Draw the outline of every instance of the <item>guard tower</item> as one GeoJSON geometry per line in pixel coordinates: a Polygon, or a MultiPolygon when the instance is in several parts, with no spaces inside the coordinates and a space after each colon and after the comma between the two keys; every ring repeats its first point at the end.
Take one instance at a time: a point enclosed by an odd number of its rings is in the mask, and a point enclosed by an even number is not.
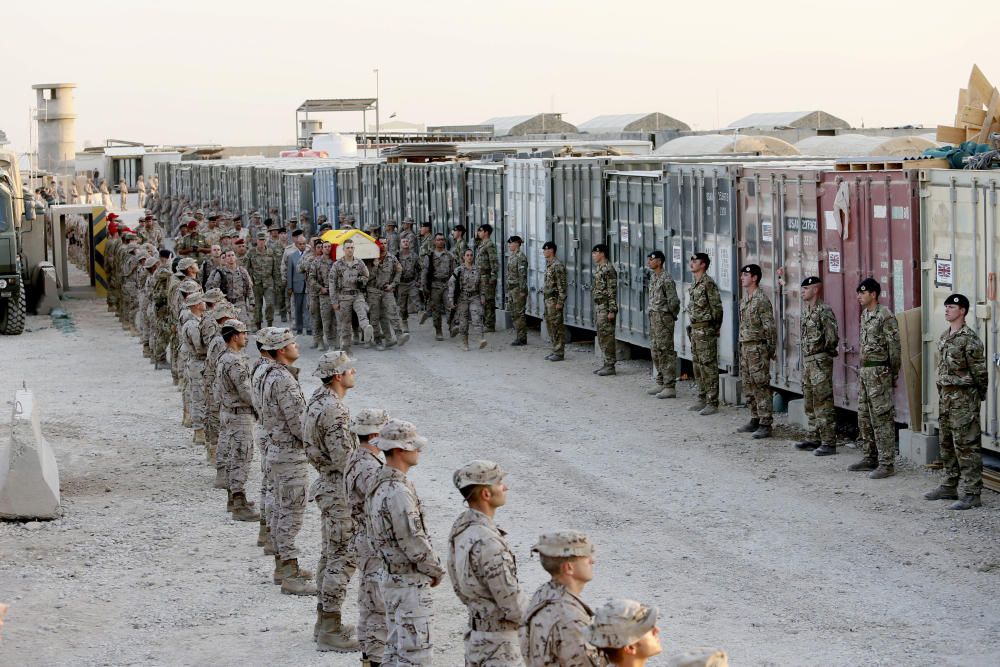
{"type": "Polygon", "coordinates": [[[46,83],[31,86],[36,92],[36,117],[38,132],[38,168],[53,173],[71,173],[74,164],[76,147],[75,130],[75,83],[46,83]]]}

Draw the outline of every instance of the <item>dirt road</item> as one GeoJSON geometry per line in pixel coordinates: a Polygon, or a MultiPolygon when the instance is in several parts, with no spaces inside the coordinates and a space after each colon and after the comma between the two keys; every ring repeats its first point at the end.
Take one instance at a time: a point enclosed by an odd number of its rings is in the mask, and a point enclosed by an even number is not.
{"type": "MultiPolygon", "coordinates": [[[[571,347],[566,363],[550,364],[535,333],[526,348],[510,348],[508,334],[494,334],[486,351],[462,353],[451,342],[435,343],[429,323],[402,349],[357,352],[358,386],[348,397],[350,408],[379,407],[416,423],[431,442],[411,478],[424,499],[437,550],[445,556],[447,533],[461,506],[450,473],[469,458],[494,458],[509,471],[510,500],[497,516],[517,555],[521,581],[529,594],[546,578],[529,548],[540,531],[566,527],[587,530],[599,547],[595,578],[584,594],[594,604],[615,594],[659,605],[665,655],[700,645],[724,647],[736,665],[996,665],[1000,654],[1000,500],[988,491],[979,511],[955,513],[919,497],[937,482],[934,474],[903,463],[897,476],[880,482],[845,470],[858,453],[842,447],[840,456],[819,458],[796,451],[783,437],[761,443],[733,433],[746,412],[730,407],[707,419],[688,411],[691,388],[682,383],[678,401],[647,397],[648,362],[621,363],[617,378],[595,378],[593,353],[586,347],[571,347]]],[[[43,428],[59,459],[65,516],[43,523],[0,523],[0,601],[12,603],[0,650],[0,665],[208,664],[227,665],[357,665],[358,657],[316,653],[311,638],[315,600],[282,595],[270,581],[272,561],[255,546],[256,524],[233,523],[224,512],[225,493],[211,488],[214,473],[180,422],[180,399],[166,371],[155,372],[136,344],[96,300],[67,301],[77,331],[59,331],[48,318],[29,318],[30,333],[0,340],[0,421],[7,424],[14,390],[25,380],[42,404],[43,428]]],[[[435,591],[435,665],[461,666],[464,612],[447,581],[435,591]]],[[[319,555],[318,513],[311,505],[299,540],[311,568],[319,555]]],[[[317,385],[309,375],[318,356],[302,336],[305,395],[317,385]]],[[[347,615],[356,615],[353,581],[347,615]]]]}

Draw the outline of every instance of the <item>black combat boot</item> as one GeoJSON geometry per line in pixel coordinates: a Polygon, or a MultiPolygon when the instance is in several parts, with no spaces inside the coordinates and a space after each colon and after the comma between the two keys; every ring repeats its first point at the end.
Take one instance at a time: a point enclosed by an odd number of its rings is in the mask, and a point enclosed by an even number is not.
{"type": "Polygon", "coordinates": [[[736,432],[743,433],[753,433],[760,427],[759,418],[751,418],[750,421],[737,429],[736,432]]]}

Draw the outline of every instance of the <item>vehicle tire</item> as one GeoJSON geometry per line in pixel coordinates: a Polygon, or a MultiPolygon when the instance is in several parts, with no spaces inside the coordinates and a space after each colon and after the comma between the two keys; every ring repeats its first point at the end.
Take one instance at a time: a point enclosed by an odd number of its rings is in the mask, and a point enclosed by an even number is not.
{"type": "Polygon", "coordinates": [[[0,334],[5,335],[18,335],[22,333],[24,329],[26,316],[26,299],[23,282],[18,280],[18,292],[14,297],[8,300],[6,304],[0,306],[0,334]]]}

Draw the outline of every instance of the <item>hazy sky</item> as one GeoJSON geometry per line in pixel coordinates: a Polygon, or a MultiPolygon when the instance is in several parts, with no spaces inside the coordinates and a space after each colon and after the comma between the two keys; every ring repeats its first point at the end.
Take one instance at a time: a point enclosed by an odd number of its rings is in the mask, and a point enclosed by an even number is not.
{"type": "MultiPolygon", "coordinates": [[[[956,94],[975,62],[1000,86],[996,28],[999,11],[992,1],[840,0],[824,3],[779,0],[694,2],[558,0],[430,0],[350,2],[229,0],[89,0],[4,3],[6,65],[1,69],[0,125],[19,151],[27,148],[29,108],[34,104],[33,83],[77,82],[77,146],[111,137],[154,143],[284,144],[295,140],[294,110],[304,98],[375,96],[375,68],[380,68],[383,120],[395,111],[399,120],[431,124],[478,123],[492,116],[557,111],[576,124],[599,114],[661,111],[700,129],[719,127],[751,112],[824,109],[856,125],[949,124],[954,117],[956,94]]],[[[324,115],[326,129],[360,129],[360,114],[324,115]]]]}

